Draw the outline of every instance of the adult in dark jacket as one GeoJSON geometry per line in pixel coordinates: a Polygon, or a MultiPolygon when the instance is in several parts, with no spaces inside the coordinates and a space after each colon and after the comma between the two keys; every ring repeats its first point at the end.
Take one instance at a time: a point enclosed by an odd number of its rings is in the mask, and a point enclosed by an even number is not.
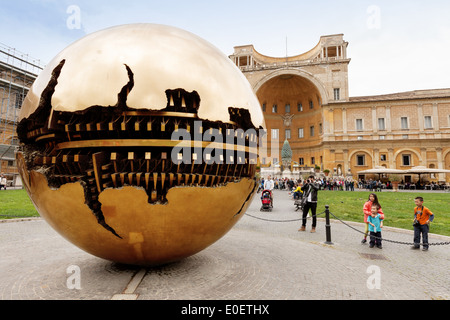
{"type": "Polygon", "coordinates": [[[303,208],[303,221],[302,226],[298,231],[305,231],[306,227],[307,217],[309,211],[311,208],[312,220],[312,226],[311,233],[315,233],[317,218],[316,219],[317,200],[317,196],[320,185],[314,181],[314,176],[310,176],[307,181],[302,188],[303,194],[304,203],[303,208]]]}

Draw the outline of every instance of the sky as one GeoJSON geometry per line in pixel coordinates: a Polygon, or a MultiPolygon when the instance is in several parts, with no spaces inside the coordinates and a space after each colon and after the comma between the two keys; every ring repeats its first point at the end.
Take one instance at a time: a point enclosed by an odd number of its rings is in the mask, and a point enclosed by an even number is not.
{"type": "Polygon", "coordinates": [[[234,46],[252,44],[258,52],[267,56],[280,57],[298,55],[315,47],[322,35],[344,34],[344,40],[349,42],[348,55],[351,60],[349,67],[349,89],[351,97],[393,93],[413,90],[450,88],[450,60],[447,56],[450,51],[450,0],[348,1],[259,0],[196,0],[188,1],[176,0],[154,1],[131,0],[127,1],[103,0],[0,0],[0,44],[12,47],[41,61],[44,65],[70,44],[90,33],[117,25],[136,23],[154,23],[174,26],[191,32],[205,39],[227,55],[232,55],[234,46]]]}

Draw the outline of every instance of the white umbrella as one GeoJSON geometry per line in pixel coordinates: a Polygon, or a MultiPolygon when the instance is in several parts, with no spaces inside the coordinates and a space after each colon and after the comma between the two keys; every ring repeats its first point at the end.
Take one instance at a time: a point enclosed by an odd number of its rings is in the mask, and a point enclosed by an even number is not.
{"type": "Polygon", "coordinates": [[[418,174],[419,176],[419,182],[420,180],[420,176],[423,174],[443,173],[450,173],[450,170],[443,169],[429,168],[428,168],[424,166],[417,166],[405,171],[407,172],[405,173],[412,174],[418,174]]]}
{"type": "Polygon", "coordinates": [[[392,169],[380,166],[376,166],[375,168],[362,171],[359,171],[358,174],[404,174],[408,172],[404,170],[395,169],[392,169]]]}
{"type": "Polygon", "coordinates": [[[450,173],[450,170],[443,169],[429,168],[428,168],[424,166],[417,166],[405,171],[407,171],[407,173],[423,174],[438,173],[450,173]]]}

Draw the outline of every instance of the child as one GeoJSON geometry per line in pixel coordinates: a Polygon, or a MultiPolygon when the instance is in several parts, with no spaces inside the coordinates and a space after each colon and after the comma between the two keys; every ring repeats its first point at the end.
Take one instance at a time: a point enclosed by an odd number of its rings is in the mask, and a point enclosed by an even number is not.
{"type": "Polygon", "coordinates": [[[383,224],[382,221],[381,216],[378,212],[379,208],[379,206],[375,204],[376,205],[372,205],[371,212],[372,210],[371,214],[368,218],[369,229],[370,233],[370,243],[369,247],[372,248],[376,245],[377,247],[381,249],[382,248],[381,229],[383,224]]]}
{"type": "Polygon", "coordinates": [[[367,220],[370,215],[372,214],[372,210],[371,209],[373,205],[376,205],[379,209],[378,208],[378,213],[380,214],[382,221],[384,218],[384,214],[382,210],[381,205],[379,204],[377,195],[375,193],[371,193],[368,200],[364,205],[363,209],[365,226],[365,231],[363,240],[360,242],[363,243],[363,244],[367,242],[367,237],[369,233],[369,225],[367,220]]]}
{"type": "Polygon", "coordinates": [[[434,214],[427,208],[423,206],[424,199],[421,197],[416,197],[415,202],[416,208],[415,206],[414,213],[415,218],[414,221],[414,245],[412,249],[420,249],[420,238],[422,233],[423,245],[423,251],[427,251],[429,246],[428,245],[428,239],[429,225],[434,219],[434,214]]]}

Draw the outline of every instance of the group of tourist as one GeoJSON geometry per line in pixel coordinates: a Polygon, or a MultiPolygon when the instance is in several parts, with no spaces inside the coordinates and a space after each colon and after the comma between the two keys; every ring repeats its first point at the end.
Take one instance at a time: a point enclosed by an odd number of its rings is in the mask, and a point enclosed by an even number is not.
{"type": "MultiPolygon", "coordinates": [[[[315,177],[314,180],[319,186],[319,190],[339,190],[354,191],[356,187],[360,186],[351,178],[346,179],[340,178],[319,178],[315,177]]],[[[271,178],[274,185],[274,189],[283,190],[291,190],[295,186],[301,185],[308,179],[301,179],[303,178],[298,179],[282,178],[271,178]]],[[[262,178],[261,180],[263,185],[265,180],[262,178]]]]}
{"type": "MultiPolygon", "coordinates": [[[[382,241],[381,230],[383,227],[383,221],[385,218],[382,208],[375,193],[370,193],[368,201],[364,204],[363,211],[364,215],[365,231],[362,243],[366,243],[368,235],[370,231],[370,246],[372,249],[375,245],[381,249],[382,247],[382,241]]],[[[415,204],[413,225],[414,229],[414,244],[411,249],[419,249],[421,237],[422,237],[422,250],[427,251],[429,247],[428,239],[428,235],[430,223],[434,220],[434,215],[428,208],[423,205],[424,201],[423,197],[417,197],[413,200],[415,204]]]]}
{"type": "MultiPolygon", "coordinates": [[[[392,189],[392,185],[391,182],[383,183],[379,180],[374,180],[370,179],[368,180],[360,179],[357,181],[350,177],[346,178],[340,177],[315,177],[315,181],[319,186],[320,190],[341,191],[355,191],[355,189],[366,189],[370,191],[380,191],[385,188],[388,189],[392,189]]],[[[288,189],[291,190],[293,185],[297,185],[302,184],[305,180],[301,178],[300,179],[280,178],[273,178],[274,189],[280,190],[284,190],[288,189]]]]}
{"type": "MultiPolygon", "coordinates": [[[[317,221],[316,215],[318,191],[330,184],[330,181],[321,179],[311,176],[304,180],[278,179],[273,180],[270,176],[266,179],[261,179],[260,189],[273,191],[277,185],[279,190],[287,189],[293,193],[293,198],[297,201],[301,199],[302,217],[302,224],[299,231],[306,231],[307,216],[310,210],[312,217],[312,226],[311,233],[315,233],[317,221]],[[281,184],[284,187],[280,188],[281,184]]],[[[376,193],[371,193],[368,198],[363,207],[363,212],[365,227],[364,236],[361,243],[367,243],[367,237],[370,236],[369,248],[373,247],[382,248],[382,237],[381,232],[385,215],[376,193]]],[[[434,220],[434,215],[428,208],[423,205],[424,201],[423,197],[416,197],[414,201],[415,202],[414,215],[414,244],[412,249],[419,249],[422,236],[422,243],[423,251],[427,251],[429,247],[428,240],[429,224],[434,220]]]]}

